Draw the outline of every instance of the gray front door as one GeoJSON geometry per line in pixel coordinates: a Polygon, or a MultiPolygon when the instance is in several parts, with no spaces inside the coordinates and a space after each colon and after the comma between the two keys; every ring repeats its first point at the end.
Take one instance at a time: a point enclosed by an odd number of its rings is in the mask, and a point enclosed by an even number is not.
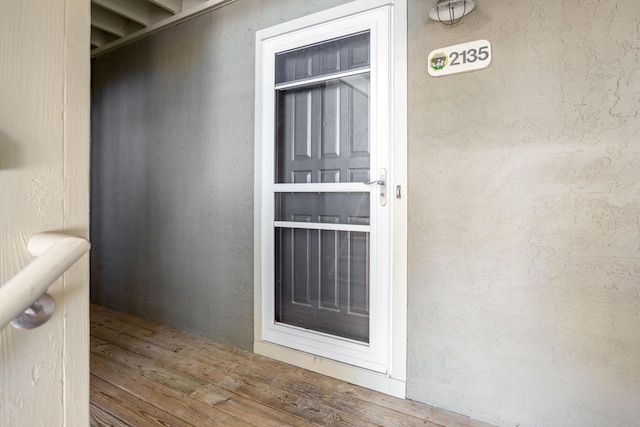
{"type": "Polygon", "coordinates": [[[370,178],[370,108],[369,101],[370,79],[370,31],[366,31],[281,53],[276,56],[276,87],[275,184],[300,184],[274,195],[275,219],[275,322],[363,342],[369,343],[370,237],[370,190],[366,187],[348,191],[335,184],[368,182],[370,178]],[[306,184],[316,184],[313,191],[303,190],[306,184]]]}

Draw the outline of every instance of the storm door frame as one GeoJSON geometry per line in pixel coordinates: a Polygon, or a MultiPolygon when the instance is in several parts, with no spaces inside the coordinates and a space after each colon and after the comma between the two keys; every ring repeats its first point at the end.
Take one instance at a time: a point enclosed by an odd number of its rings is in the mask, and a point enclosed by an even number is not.
{"type": "MultiPolygon", "coordinates": [[[[406,378],[406,196],[401,193],[406,186],[406,1],[360,0],[258,32],[256,39],[255,245],[254,349],[257,353],[404,398],[406,378]],[[378,138],[388,138],[389,148],[384,161],[371,163],[371,179],[376,179],[382,165],[388,170],[387,195],[386,218],[377,218],[389,225],[380,229],[386,260],[376,274],[388,285],[379,289],[372,299],[372,312],[377,317],[372,325],[369,345],[288,327],[274,322],[273,245],[274,216],[273,200],[274,94],[274,59],[276,53],[362,31],[371,31],[372,61],[372,94],[376,79],[385,79],[381,86],[387,93],[378,93],[371,110],[371,123],[380,120],[382,111],[387,123],[378,127],[378,138]]],[[[377,201],[379,193],[376,188],[370,196],[377,201]]]]}

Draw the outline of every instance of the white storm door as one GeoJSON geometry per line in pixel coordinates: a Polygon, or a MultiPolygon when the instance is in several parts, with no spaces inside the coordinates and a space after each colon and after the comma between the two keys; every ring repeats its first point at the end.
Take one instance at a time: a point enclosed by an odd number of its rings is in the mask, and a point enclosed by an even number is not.
{"type": "Polygon", "coordinates": [[[262,174],[263,237],[262,258],[263,299],[262,340],[380,372],[387,372],[390,308],[388,187],[391,178],[389,167],[389,11],[385,7],[266,40],[263,49],[264,83],[264,136],[262,174]]]}

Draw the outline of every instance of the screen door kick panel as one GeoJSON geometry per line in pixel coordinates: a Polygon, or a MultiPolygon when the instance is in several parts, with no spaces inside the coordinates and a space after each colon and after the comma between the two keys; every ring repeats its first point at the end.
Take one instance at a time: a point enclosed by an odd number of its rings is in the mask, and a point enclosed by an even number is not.
{"type": "Polygon", "coordinates": [[[352,183],[369,183],[371,155],[369,131],[370,49],[370,35],[367,31],[276,55],[276,126],[274,203],[275,209],[275,321],[362,342],[369,343],[369,327],[371,187],[352,183]]]}

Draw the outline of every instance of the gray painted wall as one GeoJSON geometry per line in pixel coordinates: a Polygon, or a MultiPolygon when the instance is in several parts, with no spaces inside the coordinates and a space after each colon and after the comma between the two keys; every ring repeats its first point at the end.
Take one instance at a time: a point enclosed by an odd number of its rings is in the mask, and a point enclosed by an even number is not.
{"type": "MultiPolygon", "coordinates": [[[[640,129],[640,11],[635,0],[538,0],[534,2],[483,0],[472,14],[452,28],[429,22],[427,12],[435,1],[409,0],[409,322],[408,397],[506,426],[631,426],[640,418],[640,152],[637,146],[640,129]],[[426,57],[431,49],[482,38],[492,41],[495,61],[488,70],[436,79],[427,76],[426,57]]],[[[96,301],[248,349],[252,348],[254,33],[258,29],[347,1],[239,0],[233,4],[93,61],[92,195],[92,297],[96,301]]]]}
{"type": "Polygon", "coordinates": [[[93,60],[92,72],[92,133],[91,232],[93,245],[91,263],[91,291],[93,301],[130,312],[246,349],[252,349],[253,330],[253,160],[255,31],[346,1],[262,1],[242,0],[93,60]]]}

